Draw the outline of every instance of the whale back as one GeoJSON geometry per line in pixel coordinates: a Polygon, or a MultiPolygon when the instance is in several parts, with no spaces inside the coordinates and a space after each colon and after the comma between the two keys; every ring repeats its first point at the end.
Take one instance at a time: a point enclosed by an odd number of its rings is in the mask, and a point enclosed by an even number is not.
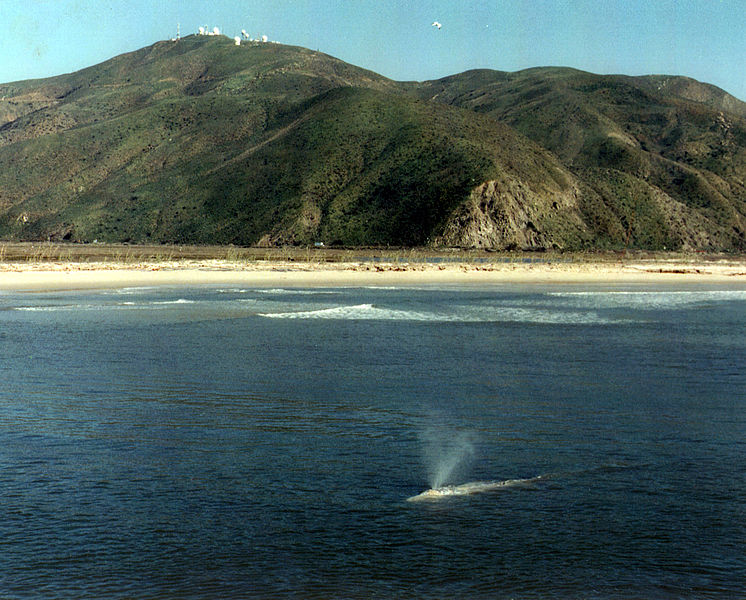
{"type": "Polygon", "coordinates": [[[407,498],[407,502],[435,501],[454,496],[465,496],[480,493],[494,491],[504,488],[531,484],[540,480],[542,476],[524,479],[512,479],[500,481],[480,481],[470,482],[455,486],[446,486],[428,489],[417,495],[407,498]]]}

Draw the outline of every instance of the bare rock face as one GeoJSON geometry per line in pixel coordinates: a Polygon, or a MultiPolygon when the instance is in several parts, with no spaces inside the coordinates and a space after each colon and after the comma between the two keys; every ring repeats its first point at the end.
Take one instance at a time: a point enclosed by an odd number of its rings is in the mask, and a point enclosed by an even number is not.
{"type": "Polygon", "coordinates": [[[504,176],[499,179],[488,181],[480,185],[472,191],[469,198],[455,212],[437,241],[439,245],[481,248],[533,250],[562,249],[568,246],[577,246],[577,241],[588,236],[588,232],[577,206],[578,190],[573,187],[563,190],[536,192],[523,182],[508,176],[504,176]]]}

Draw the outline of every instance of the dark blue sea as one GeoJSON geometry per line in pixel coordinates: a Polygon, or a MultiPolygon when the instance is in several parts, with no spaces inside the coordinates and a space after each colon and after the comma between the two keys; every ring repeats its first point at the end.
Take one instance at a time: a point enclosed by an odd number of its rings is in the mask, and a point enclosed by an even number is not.
{"type": "Polygon", "coordinates": [[[274,598],[746,598],[746,289],[742,286],[504,286],[479,287],[250,289],[238,287],[180,287],[0,295],[0,598],[213,599],[274,598]],[[432,487],[452,492],[415,502],[407,500],[432,487]]]}

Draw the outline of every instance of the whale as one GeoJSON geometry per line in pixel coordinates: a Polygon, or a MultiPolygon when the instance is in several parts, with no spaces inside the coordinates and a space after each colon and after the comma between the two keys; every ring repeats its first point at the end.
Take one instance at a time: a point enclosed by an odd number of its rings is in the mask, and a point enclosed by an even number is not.
{"type": "Polygon", "coordinates": [[[478,481],[470,482],[458,485],[451,485],[428,489],[414,496],[407,498],[407,502],[437,501],[459,496],[467,496],[480,493],[495,491],[506,488],[529,485],[542,479],[543,475],[531,478],[523,479],[513,479],[498,481],[478,481]]]}

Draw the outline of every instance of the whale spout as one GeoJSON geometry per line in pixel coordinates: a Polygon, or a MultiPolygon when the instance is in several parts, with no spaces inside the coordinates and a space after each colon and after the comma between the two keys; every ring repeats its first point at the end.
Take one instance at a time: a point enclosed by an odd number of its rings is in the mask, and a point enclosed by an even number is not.
{"type": "Polygon", "coordinates": [[[505,488],[520,486],[526,486],[541,480],[543,476],[538,476],[533,478],[521,479],[514,479],[499,481],[479,481],[471,482],[455,486],[446,486],[428,489],[421,493],[406,499],[409,502],[434,501],[441,500],[445,498],[457,496],[465,496],[480,493],[494,491],[505,488]]]}

